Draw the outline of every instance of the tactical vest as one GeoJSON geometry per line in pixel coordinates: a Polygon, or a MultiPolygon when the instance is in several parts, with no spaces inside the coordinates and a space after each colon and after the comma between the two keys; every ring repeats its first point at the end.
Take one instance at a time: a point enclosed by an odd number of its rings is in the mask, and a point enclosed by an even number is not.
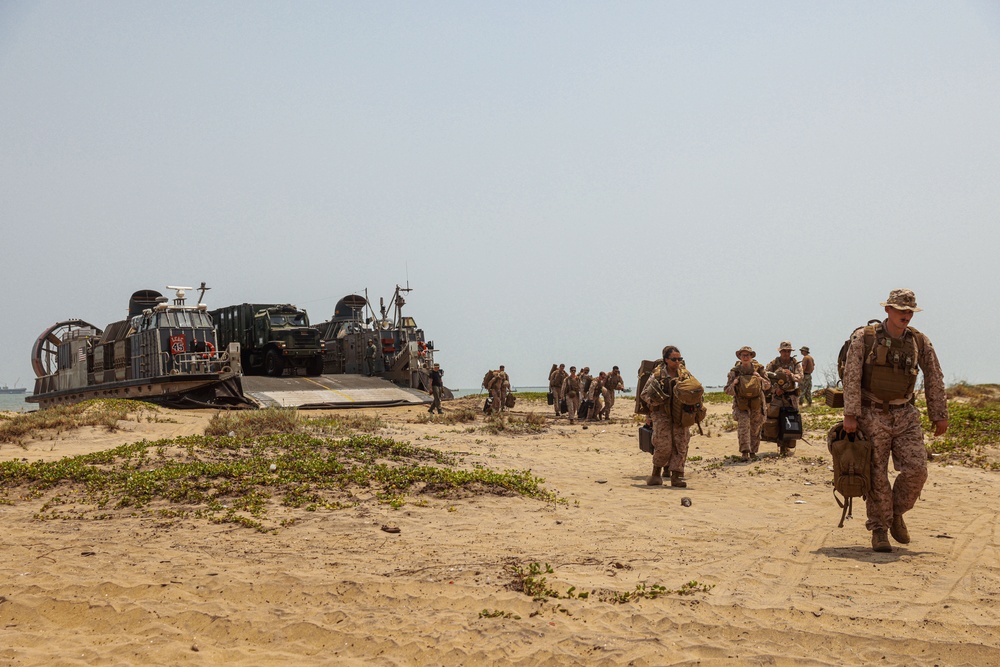
{"type": "Polygon", "coordinates": [[[922,350],[922,334],[909,326],[901,339],[893,339],[880,323],[864,327],[864,352],[861,387],[881,401],[891,401],[908,400],[912,398],[919,370],[919,361],[922,350]]]}

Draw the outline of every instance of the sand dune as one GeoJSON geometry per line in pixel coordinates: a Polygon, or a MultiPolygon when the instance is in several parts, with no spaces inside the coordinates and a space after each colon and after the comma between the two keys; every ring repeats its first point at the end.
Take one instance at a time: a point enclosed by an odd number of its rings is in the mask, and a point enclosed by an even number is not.
{"type": "MultiPolygon", "coordinates": [[[[738,449],[734,432],[693,438],[688,490],[645,486],[651,458],[638,450],[629,401],[619,401],[611,423],[572,426],[556,420],[541,435],[491,435],[454,426],[413,423],[421,408],[371,409],[390,422],[390,437],[468,454],[465,462],[499,469],[531,469],[567,502],[551,503],[517,497],[426,498],[397,510],[372,502],[336,512],[276,509],[300,520],[272,535],[202,521],[123,517],[101,521],[36,521],[40,500],[0,505],[3,530],[0,663],[16,665],[168,664],[519,665],[687,665],[988,665],[1000,663],[1000,572],[996,473],[934,464],[922,498],[907,519],[913,541],[886,554],[872,553],[861,508],[842,530],[829,483],[829,459],[824,446],[800,444],[796,457],[780,459],[764,444],[765,458],[754,464],[722,462],[738,449]],[[572,587],[590,597],[539,601],[509,588],[512,565],[548,564],[547,585],[562,594],[572,587]],[[696,581],[695,592],[615,604],[609,599],[643,585],[679,590],[696,581]],[[381,531],[383,525],[399,526],[397,534],[381,531]]],[[[167,412],[170,422],[134,423],[116,434],[87,429],[18,446],[0,446],[0,458],[52,459],[146,438],[201,432],[213,412],[167,412]]],[[[528,403],[516,409],[548,412],[542,403],[528,403]]]]}

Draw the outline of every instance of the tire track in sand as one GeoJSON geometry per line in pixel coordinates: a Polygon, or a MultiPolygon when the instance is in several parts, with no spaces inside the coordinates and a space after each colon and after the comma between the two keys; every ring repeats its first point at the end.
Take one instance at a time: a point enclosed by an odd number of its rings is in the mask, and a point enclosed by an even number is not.
{"type": "Polygon", "coordinates": [[[768,593],[762,596],[763,604],[768,607],[784,609],[789,606],[791,598],[796,591],[800,590],[803,581],[817,564],[816,552],[823,546],[828,536],[827,531],[821,530],[821,524],[826,520],[825,516],[822,521],[818,518],[814,518],[796,527],[804,537],[795,544],[796,551],[795,555],[779,558],[789,565],[782,571],[779,579],[771,582],[768,593]]]}
{"type": "Polygon", "coordinates": [[[915,599],[904,608],[899,615],[900,619],[910,621],[922,621],[930,610],[940,608],[941,603],[951,596],[978,563],[986,548],[994,546],[996,537],[998,517],[996,513],[977,517],[965,526],[955,540],[947,555],[941,554],[941,566],[933,581],[917,595],[915,599]]]}

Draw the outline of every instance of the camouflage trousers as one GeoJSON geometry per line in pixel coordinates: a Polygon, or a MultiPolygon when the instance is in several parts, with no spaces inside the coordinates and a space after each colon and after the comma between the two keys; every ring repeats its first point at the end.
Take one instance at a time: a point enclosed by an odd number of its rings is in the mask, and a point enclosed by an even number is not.
{"type": "Polygon", "coordinates": [[[687,456],[690,437],[689,428],[673,424],[665,412],[658,410],[651,415],[653,426],[652,444],[654,448],[653,457],[653,466],[664,468],[672,472],[677,472],[683,474],[687,456]]]}
{"type": "Polygon", "coordinates": [[[733,416],[737,423],[738,427],[737,429],[740,452],[748,452],[756,454],[759,449],[761,429],[765,416],[760,409],[748,411],[733,408],[733,416]]]}
{"type": "Polygon", "coordinates": [[[506,398],[507,392],[505,389],[494,389],[489,392],[493,399],[492,408],[492,413],[497,413],[506,410],[504,402],[506,398]]]}
{"type": "Polygon", "coordinates": [[[873,454],[871,472],[872,488],[866,500],[867,519],[866,527],[869,531],[878,528],[888,529],[895,515],[901,515],[913,507],[920,494],[927,477],[927,456],[918,411],[913,405],[899,409],[886,412],[869,407],[863,407],[858,422],[859,428],[873,441],[873,454]],[[891,487],[888,477],[888,468],[890,456],[894,467],[899,473],[891,487]]]}
{"type": "Polygon", "coordinates": [[[588,412],[587,417],[591,421],[600,419],[604,409],[604,404],[600,394],[591,397],[592,404],[588,412]]]}
{"type": "Polygon", "coordinates": [[[811,374],[804,374],[802,380],[799,384],[800,394],[801,399],[810,406],[813,404],[812,389],[812,385],[811,374]]]}
{"type": "Polygon", "coordinates": [[[602,413],[605,420],[610,419],[610,413],[615,401],[615,392],[607,388],[602,389],[602,395],[604,398],[604,407],[602,413]]]}
{"type": "Polygon", "coordinates": [[[561,387],[556,387],[550,386],[549,391],[554,395],[554,401],[553,405],[556,417],[560,415],[560,410],[559,408],[561,400],[564,396],[561,387]]]}
{"type": "Polygon", "coordinates": [[[568,415],[571,421],[575,420],[580,407],[581,400],[579,395],[571,397],[567,396],[566,399],[568,415]]]}

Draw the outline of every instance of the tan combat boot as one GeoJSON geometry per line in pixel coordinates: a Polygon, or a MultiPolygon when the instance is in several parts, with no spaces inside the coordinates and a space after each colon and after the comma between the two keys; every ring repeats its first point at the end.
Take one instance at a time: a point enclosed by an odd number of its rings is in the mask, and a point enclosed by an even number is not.
{"type": "Polygon", "coordinates": [[[687,485],[682,473],[674,471],[670,471],[670,482],[672,487],[686,488],[687,485]]]}
{"type": "Polygon", "coordinates": [[[662,485],[663,481],[661,475],[662,467],[653,466],[651,477],[647,477],[646,484],[651,486],[662,485]]]}
{"type": "Polygon", "coordinates": [[[892,548],[888,538],[886,529],[882,528],[875,528],[872,532],[872,549],[876,552],[891,552],[892,548]]]}
{"type": "Polygon", "coordinates": [[[898,542],[904,544],[908,544],[910,541],[910,537],[902,515],[894,515],[889,531],[893,538],[898,542]]]}

